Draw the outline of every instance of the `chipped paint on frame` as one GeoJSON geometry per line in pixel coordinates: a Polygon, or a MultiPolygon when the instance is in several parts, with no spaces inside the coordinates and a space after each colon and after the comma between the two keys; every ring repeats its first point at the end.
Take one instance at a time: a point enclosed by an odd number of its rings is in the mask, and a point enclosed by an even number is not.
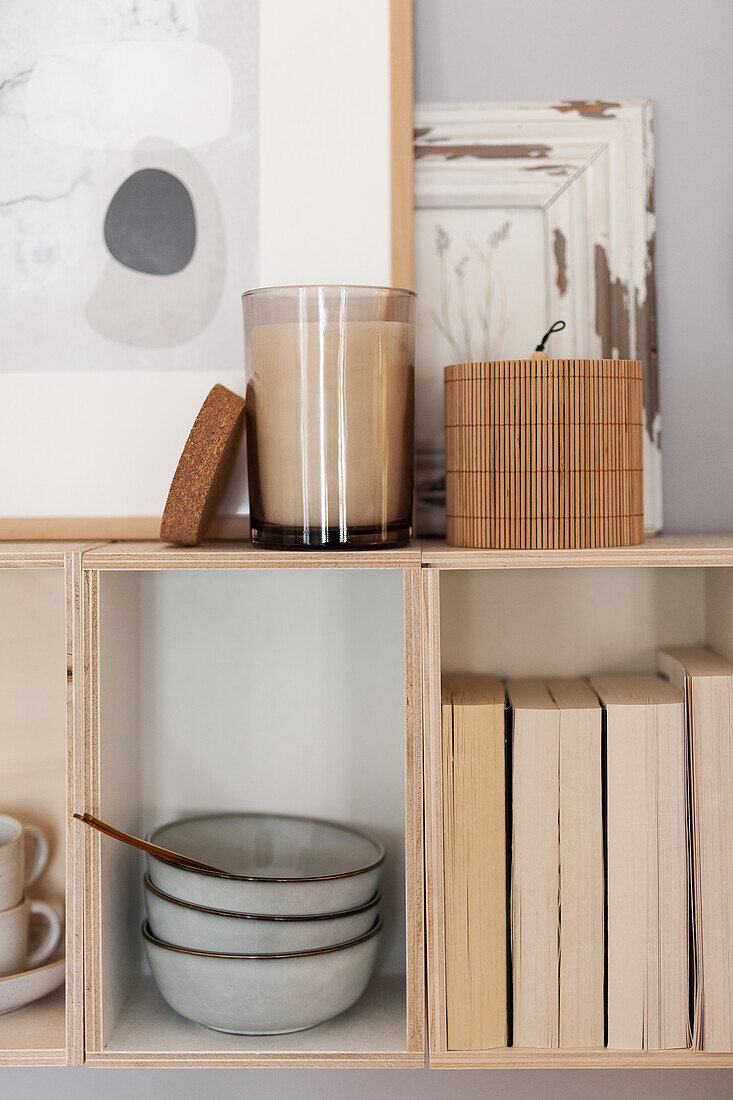
{"type": "Polygon", "coordinates": [[[582,100],[563,101],[555,106],[555,110],[562,113],[577,112],[582,118],[602,118],[615,117],[617,110],[622,107],[622,102],[609,102],[598,100],[594,101],[582,100]]]}
{"type": "Polygon", "coordinates": [[[546,157],[552,152],[549,146],[542,144],[505,144],[501,145],[481,143],[465,144],[454,144],[444,140],[439,134],[434,137],[426,137],[424,141],[416,141],[414,148],[415,159],[430,156],[439,156],[451,161],[464,157],[474,157],[480,159],[490,159],[509,160],[546,157]]]}
{"type": "Polygon", "coordinates": [[[565,296],[567,289],[566,237],[560,228],[556,227],[553,234],[553,251],[556,268],[555,284],[559,292],[560,296],[565,296]]]}
{"type": "Polygon", "coordinates": [[[595,330],[601,341],[601,358],[613,358],[630,359],[630,296],[628,283],[617,277],[612,277],[607,252],[603,245],[595,242],[594,249],[595,293],[595,330]]]}

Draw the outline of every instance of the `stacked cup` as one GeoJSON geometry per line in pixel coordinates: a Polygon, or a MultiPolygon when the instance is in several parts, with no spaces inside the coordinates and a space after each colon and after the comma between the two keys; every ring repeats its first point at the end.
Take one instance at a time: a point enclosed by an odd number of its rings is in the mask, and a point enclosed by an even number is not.
{"type": "Polygon", "coordinates": [[[0,814],[0,977],[17,974],[34,969],[49,961],[59,946],[62,935],[62,923],[54,907],[46,902],[26,897],[26,888],[36,881],[45,868],[49,857],[48,843],[43,833],[35,826],[22,824],[10,816],[0,814]],[[45,926],[38,942],[30,947],[30,932],[31,916],[35,916],[45,926]],[[33,854],[28,855],[31,845],[33,854]]]}
{"type": "Polygon", "coordinates": [[[221,871],[193,868],[148,855],[145,894],[148,918],[142,930],[151,970],[164,1000],[179,1014],[216,1030],[249,1035],[278,1034],[310,1028],[350,1008],[364,992],[374,968],[381,932],[379,883],[385,852],[379,841],[342,824],[305,818],[264,814],[221,814],[185,819],[159,827],[146,838],[154,844],[221,871]]]}

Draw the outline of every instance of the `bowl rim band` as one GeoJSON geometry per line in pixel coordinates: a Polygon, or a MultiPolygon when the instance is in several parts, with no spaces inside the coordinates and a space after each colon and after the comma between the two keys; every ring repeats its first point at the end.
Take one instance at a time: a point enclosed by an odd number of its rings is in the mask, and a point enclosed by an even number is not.
{"type": "Polygon", "coordinates": [[[383,918],[379,916],[372,927],[363,935],[352,940],[322,948],[282,953],[253,953],[243,954],[221,953],[195,950],[181,947],[159,939],[152,934],[147,918],[142,922],[141,930],[143,937],[148,943],[166,950],[187,955],[220,959],[261,960],[279,960],[321,955],[352,948],[370,940],[381,932],[383,925],[383,918]]]}
{"type": "Polygon", "coordinates": [[[223,871],[183,867],[178,864],[148,854],[148,858],[176,868],[186,874],[193,874],[230,880],[267,883],[303,883],[338,880],[365,874],[379,867],[385,861],[385,848],[377,838],[366,832],[340,822],[325,819],[295,815],[255,812],[242,812],[232,811],[190,816],[162,824],[148,831],[145,838],[150,843],[159,844],[154,838],[164,830],[174,825],[185,824],[192,822],[216,820],[227,818],[266,818],[278,820],[297,821],[308,824],[323,825],[352,834],[370,842],[377,850],[379,857],[367,866],[353,870],[328,875],[297,877],[276,877],[249,875],[240,875],[223,871]]]}
{"type": "Polygon", "coordinates": [[[260,914],[226,910],[202,905],[172,896],[164,891],[152,881],[147,871],[144,877],[144,889],[165,901],[177,906],[219,916],[248,920],[263,921],[289,921],[298,922],[335,920],[341,918],[365,912],[379,904],[381,900],[381,891],[376,891],[368,901],[353,908],[318,914],[296,914],[292,915],[260,914]]]}

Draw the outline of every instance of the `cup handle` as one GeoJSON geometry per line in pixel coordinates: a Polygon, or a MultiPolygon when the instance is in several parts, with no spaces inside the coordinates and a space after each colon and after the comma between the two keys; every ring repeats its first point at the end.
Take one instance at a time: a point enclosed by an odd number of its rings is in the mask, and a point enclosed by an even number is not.
{"type": "Polygon", "coordinates": [[[52,904],[38,900],[29,900],[29,907],[31,914],[37,914],[43,918],[47,925],[47,930],[42,940],[34,950],[27,955],[26,968],[30,970],[41,965],[46,962],[56,950],[61,940],[63,930],[61,920],[52,904]]]}
{"type": "Polygon", "coordinates": [[[49,846],[45,835],[39,827],[24,823],[23,828],[25,835],[32,840],[34,848],[32,860],[26,865],[25,886],[33,884],[39,877],[47,865],[49,857],[49,846]]]}

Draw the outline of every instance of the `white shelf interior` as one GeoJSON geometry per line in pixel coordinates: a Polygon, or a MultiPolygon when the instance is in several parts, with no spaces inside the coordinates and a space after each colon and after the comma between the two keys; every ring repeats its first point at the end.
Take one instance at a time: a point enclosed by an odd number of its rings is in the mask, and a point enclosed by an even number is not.
{"type": "Polygon", "coordinates": [[[141,941],[143,857],[110,840],[102,839],[102,1049],[111,1055],[135,1050],[215,1053],[222,1050],[391,1050],[405,1050],[405,704],[402,575],[400,570],[285,570],[114,572],[100,574],[100,812],[103,819],[141,836],[157,823],[193,813],[222,810],[270,811],[338,819],[376,833],[388,851],[382,886],[385,930],[376,976],[363,1001],[344,1017],[309,1032],[271,1040],[224,1036],[179,1018],[163,1002],[149,977],[141,941]]]}
{"type": "Polygon", "coordinates": [[[147,1054],[152,1056],[161,1051],[184,1055],[197,1051],[212,1055],[231,1054],[235,1056],[259,1053],[265,1050],[273,1054],[300,1053],[400,1053],[405,1049],[405,983],[402,975],[380,973],[376,974],[363,997],[347,1012],[310,1030],[294,1034],[265,1037],[234,1036],[212,1031],[183,1018],[167,1006],[161,997],[150,973],[143,973],[136,979],[105,1047],[105,1055],[147,1054]]]}
{"type": "MultiPolygon", "coordinates": [[[[0,711],[0,812],[41,827],[50,841],[51,857],[46,871],[30,889],[29,895],[64,903],[66,866],[66,666],[64,569],[0,568],[0,698],[3,702],[0,711]]],[[[62,989],[19,1011],[0,1015],[0,1058],[23,1060],[23,1055],[38,1051],[40,1061],[65,1060],[65,999],[62,989]]]]}
{"type": "Polygon", "coordinates": [[[711,644],[723,603],[711,598],[712,585],[725,583],[729,570],[678,567],[570,568],[559,569],[530,569],[451,571],[441,572],[441,659],[444,672],[489,672],[502,676],[575,676],[601,672],[644,672],[657,670],[657,647],[667,644],[711,644]]]}

